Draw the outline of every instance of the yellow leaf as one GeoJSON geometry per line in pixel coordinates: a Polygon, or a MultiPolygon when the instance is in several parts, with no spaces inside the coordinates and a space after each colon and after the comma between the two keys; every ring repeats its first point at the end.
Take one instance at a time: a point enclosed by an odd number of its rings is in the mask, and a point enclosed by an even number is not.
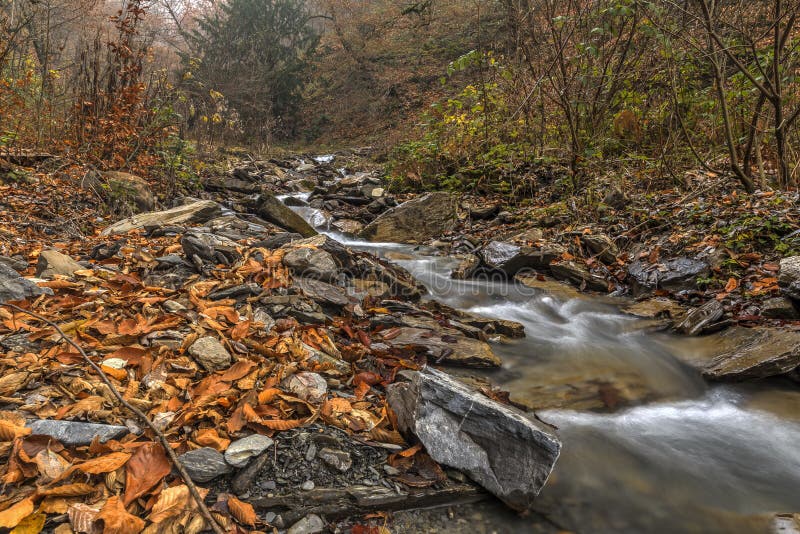
{"type": "Polygon", "coordinates": [[[21,521],[16,527],[11,530],[10,534],[37,534],[41,532],[43,528],[46,519],[46,515],[40,512],[28,516],[21,521]]]}
{"type": "Polygon", "coordinates": [[[34,510],[34,506],[32,497],[27,497],[8,508],[0,512],[0,527],[13,528],[20,524],[23,519],[32,514],[34,510]]]}

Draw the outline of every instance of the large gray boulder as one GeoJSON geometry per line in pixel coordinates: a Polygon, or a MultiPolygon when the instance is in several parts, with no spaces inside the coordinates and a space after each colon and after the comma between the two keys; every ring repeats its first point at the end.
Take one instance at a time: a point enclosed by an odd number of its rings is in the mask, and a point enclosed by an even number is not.
{"type": "Polygon", "coordinates": [[[697,278],[709,275],[709,265],[705,262],[689,258],[680,257],[667,260],[658,264],[650,265],[638,260],[630,264],[628,268],[628,276],[634,296],[648,294],[657,289],[662,289],[674,292],[695,288],[697,278]]]}
{"type": "Polygon", "coordinates": [[[413,373],[412,381],[396,383],[387,388],[387,401],[395,413],[401,431],[415,435],[436,462],[460,470],[515,510],[524,511],[528,509],[545,484],[560,454],[561,443],[550,428],[525,416],[522,412],[496,402],[473,390],[442,372],[429,368],[413,373]]]}
{"type": "Polygon", "coordinates": [[[222,207],[214,201],[206,200],[198,200],[168,210],[143,213],[124,219],[108,227],[100,233],[104,236],[127,233],[139,229],[189,224],[200,224],[215,218],[222,214],[222,207]]]}
{"type": "Polygon", "coordinates": [[[317,231],[312,228],[302,217],[285,205],[273,195],[269,193],[263,193],[258,197],[255,213],[262,218],[290,232],[294,232],[300,234],[304,237],[311,237],[317,235],[317,231]]]}
{"type": "Polygon", "coordinates": [[[129,173],[118,171],[106,171],[101,173],[91,172],[82,180],[81,186],[94,192],[109,204],[118,208],[123,208],[138,212],[145,212],[153,210],[155,206],[155,198],[147,181],[138,176],[129,173]]]}
{"type": "Polygon", "coordinates": [[[439,236],[453,228],[457,219],[457,205],[455,196],[446,192],[433,192],[421,196],[386,211],[365,227],[358,235],[363,238],[373,242],[419,243],[433,237],[439,236]]]}
{"type": "Polygon", "coordinates": [[[16,271],[4,263],[0,263],[0,303],[22,300],[44,294],[53,295],[52,289],[47,288],[42,288],[29,280],[25,279],[16,271]]]}

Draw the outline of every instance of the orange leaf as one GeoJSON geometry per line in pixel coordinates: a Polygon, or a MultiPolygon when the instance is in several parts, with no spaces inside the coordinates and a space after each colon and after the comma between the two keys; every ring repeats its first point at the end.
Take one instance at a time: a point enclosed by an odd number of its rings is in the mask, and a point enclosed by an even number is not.
{"type": "Polygon", "coordinates": [[[241,523],[250,526],[254,526],[257,521],[257,517],[254,509],[252,505],[241,501],[234,496],[230,496],[227,502],[228,508],[234,518],[241,523]]]}
{"type": "Polygon", "coordinates": [[[87,495],[94,493],[97,488],[93,485],[82,483],[73,483],[51,488],[39,490],[36,494],[40,496],[61,497],[73,497],[87,495]]]}
{"type": "Polygon", "coordinates": [[[298,419],[292,420],[261,420],[260,423],[263,426],[271,430],[283,431],[292,429],[300,427],[304,422],[304,420],[298,419]]]}
{"type": "Polygon", "coordinates": [[[171,466],[161,445],[153,442],[138,447],[130,459],[126,468],[126,483],[124,503],[127,504],[150,491],[153,487],[164,479],[171,472],[171,466]]]}
{"type": "Polygon", "coordinates": [[[737,288],[738,288],[738,281],[734,278],[730,277],[725,287],[725,292],[729,293],[733,291],[737,288]]]}
{"type": "Polygon", "coordinates": [[[190,493],[186,484],[168,488],[160,493],[158,499],[154,505],[148,519],[154,523],[159,523],[169,518],[180,514],[186,509],[189,502],[190,493]]]}
{"type": "Polygon", "coordinates": [[[225,371],[225,373],[221,376],[221,380],[228,382],[232,382],[246,376],[256,365],[254,362],[247,360],[238,361],[225,371]]]}
{"type": "Polygon", "coordinates": [[[120,452],[114,452],[102,457],[96,458],[77,465],[75,468],[88,474],[102,474],[114,471],[120,467],[126,464],[131,457],[130,453],[120,452]]]}
{"type": "Polygon", "coordinates": [[[128,512],[118,496],[112,496],[106,503],[97,516],[97,519],[103,521],[103,534],[137,534],[143,530],[145,525],[145,521],[138,517],[128,512]]]}
{"type": "Polygon", "coordinates": [[[258,396],[258,404],[267,404],[273,400],[274,398],[283,393],[280,389],[274,388],[268,388],[261,392],[258,396]]]}
{"type": "Polygon", "coordinates": [[[354,391],[355,396],[357,400],[362,400],[370,389],[370,384],[364,381],[363,382],[359,382],[354,391]]]}
{"type": "Polygon", "coordinates": [[[27,497],[8,508],[0,512],[0,527],[11,528],[15,527],[25,518],[33,513],[34,510],[33,497],[27,497]]]}
{"type": "Polygon", "coordinates": [[[408,449],[404,450],[399,453],[398,454],[403,457],[406,458],[413,456],[422,449],[422,445],[423,444],[419,443],[418,444],[408,449]]]}
{"type": "Polygon", "coordinates": [[[216,429],[212,428],[207,428],[198,430],[195,437],[195,441],[200,445],[210,447],[221,452],[227,449],[231,442],[231,440],[220,437],[216,429]]]}
{"type": "Polygon", "coordinates": [[[10,421],[0,419],[0,441],[7,442],[12,441],[18,437],[29,435],[31,433],[31,429],[26,427],[17,425],[10,421]]]}
{"type": "Polygon", "coordinates": [[[239,323],[230,330],[230,335],[231,339],[238,341],[245,338],[248,334],[251,323],[251,321],[247,320],[239,323]]]}

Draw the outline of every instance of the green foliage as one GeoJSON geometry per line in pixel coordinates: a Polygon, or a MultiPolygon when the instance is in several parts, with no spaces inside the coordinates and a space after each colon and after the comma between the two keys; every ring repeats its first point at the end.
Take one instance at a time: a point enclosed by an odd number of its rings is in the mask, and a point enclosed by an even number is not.
{"type": "Polygon", "coordinates": [[[168,197],[180,192],[193,191],[199,189],[199,172],[195,148],[193,144],[177,135],[171,135],[158,147],[157,154],[160,160],[155,173],[165,187],[168,197]]]}
{"type": "Polygon", "coordinates": [[[318,41],[318,35],[310,24],[311,17],[302,1],[294,0],[277,0],[266,2],[259,0],[228,0],[220,6],[220,10],[199,20],[199,28],[186,36],[193,48],[193,56],[183,56],[183,79],[197,105],[210,113],[200,113],[198,119],[202,122],[220,123],[227,121],[219,105],[229,106],[236,112],[247,134],[253,138],[263,140],[273,132],[293,134],[300,93],[304,80],[304,72],[311,53],[318,41]]]}
{"type": "Polygon", "coordinates": [[[449,64],[446,76],[450,78],[461,72],[477,69],[483,70],[482,82],[467,84],[454,96],[435,103],[423,117],[422,134],[420,138],[401,144],[394,149],[389,167],[389,174],[394,177],[396,184],[429,189],[471,190],[480,189],[501,192],[510,192],[510,183],[506,178],[523,164],[530,161],[529,140],[525,136],[525,119],[515,115],[503,85],[513,77],[512,71],[497,61],[492,53],[482,54],[473,50],[449,64]]]}

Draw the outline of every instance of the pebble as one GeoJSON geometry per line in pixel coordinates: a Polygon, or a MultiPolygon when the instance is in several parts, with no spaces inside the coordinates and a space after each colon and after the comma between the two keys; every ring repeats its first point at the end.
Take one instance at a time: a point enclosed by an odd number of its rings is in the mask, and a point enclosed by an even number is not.
{"type": "Polygon", "coordinates": [[[189,347],[189,352],[207,371],[212,372],[225,369],[231,366],[231,355],[220,342],[217,338],[209,336],[197,340],[189,347]]]}
{"type": "Polygon", "coordinates": [[[315,484],[313,481],[309,480],[302,484],[301,489],[305,491],[310,491],[314,489],[315,488],[315,484]]]}
{"type": "Polygon", "coordinates": [[[162,304],[165,310],[171,313],[175,313],[185,311],[188,309],[179,302],[171,300],[165,300],[162,304]]]}
{"type": "Polygon", "coordinates": [[[391,476],[395,476],[400,474],[400,471],[396,468],[387,464],[386,463],[383,467],[384,472],[388,475],[391,476]]]}
{"type": "Polygon", "coordinates": [[[251,459],[259,455],[273,445],[274,441],[269,437],[258,434],[254,434],[235,441],[226,450],[224,456],[226,461],[231,465],[235,467],[245,467],[251,459]]]}
{"type": "Polygon", "coordinates": [[[315,444],[311,443],[308,448],[305,455],[305,459],[308,461],[312,461],[316,456],[317,452],[317,448],[315,444]]]}
{"type": "Polygon", "coordinates": [[[307,372],[301,372],[290,376],[283,382],[283,386],[302,400],[313,403],[323,402],[327,393],[327,384],[324,378],[317,373],[307,372]]]}
{"type": "Polygon", "coordinates": [[[288,529],[287,534],[316,534],[322,532],[326,526],[324,522],[317,514],[310,514],[293,525],[288,529]]]}
{"type": "Polygon", "coordinates": [[[225,461],[223,455],[214,449],[207,447],[202,448],[190,451],[181,455],[179,459],[186,469],[188,473],[195,482],[205,483],[210,481],[217,477],[231,472],[231,468],[225,461]]]}
{"type": "Polygon", "coordinates": [[[317,456],[327,465],[341,472],[347,472],[352,466],[352,459],[349,453],[343,451],[325,447],[318,452],[317,456]]]}

